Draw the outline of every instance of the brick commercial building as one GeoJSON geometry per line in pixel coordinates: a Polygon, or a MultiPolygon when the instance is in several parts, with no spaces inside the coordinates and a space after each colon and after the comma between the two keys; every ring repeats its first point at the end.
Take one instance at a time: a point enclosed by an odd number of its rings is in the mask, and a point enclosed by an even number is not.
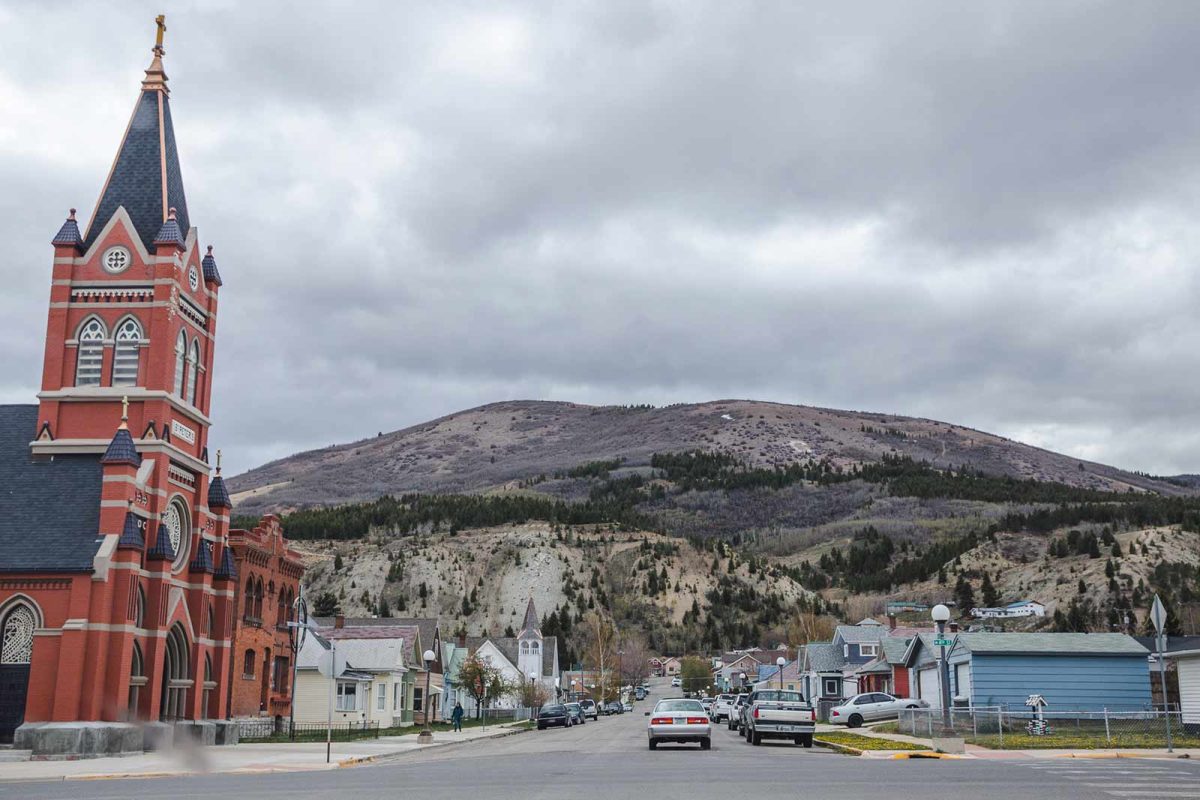
{"type": "Polygon", "coordinates": [[[177,153],[163,57],[161,17],[158,42],[128,125],[85,232],[81,232],[73,211],[54,238],[43,374],[37,405],[0,406],[0,629],[0,739],[41,754],[89,754],[134,751],[163,742],[181,731],[205,743],[237,739],[226,718],[236,575],[227,537],[231,502],[219,473],[210,481],[208,434],[220,276],[210,247],[205,255],[191,221],[177,153]]]}
{"type": "Polygon", "coordinates": [[[286,623],[294,619],[294,606],[304,568],[298,554],[289,548],[278,517],[268,514],[252,531],[230,530],[229,541],[238,573],[236,629],[230,654],[229,715],[234,718],[255,717],[271,717],[280,720],[290,715],[294,632],[286,623]]]}

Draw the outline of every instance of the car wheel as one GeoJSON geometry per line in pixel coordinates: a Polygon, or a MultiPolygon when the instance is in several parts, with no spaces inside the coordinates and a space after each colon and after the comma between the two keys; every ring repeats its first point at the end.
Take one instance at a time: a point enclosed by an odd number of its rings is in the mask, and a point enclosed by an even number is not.
{"type": "Polygon", "coordinates": [[[648,744],[649,750],[656,750],[657,744],[657,742],[653,740],[649,740],[648,744]]]}
{"type": "Polygon", "coordinates": [[[920,707],[919,706],[915,704],[911,704],[906,706],[907,709],[917,709],[920,707]]]}
{"type": "Polygon", "coordinates": [[[812,748],[814,741],[814,734],[804,734],[799,737],[799,744],[806,748],[812,748]]]}
{"type": "Polygon", "coordinates": [[[751,739],[751,743],[756,746],[761,745],[762,741],[761,735],[756,732],[751,732],[750,735],[751,739]]]}
{"type": "Polygon", "coordinates": [[[711,749],[711,739],[707,737],[700,740],[701,749],[706,751],[711,749]]]}
{"type": "Polygon", "coordinates": [[[863,717],[858,714],[854,714],[849,717],[848,722],[848,727],[852,728],[856,728],[861,727],[863,721],[863,717]]]}

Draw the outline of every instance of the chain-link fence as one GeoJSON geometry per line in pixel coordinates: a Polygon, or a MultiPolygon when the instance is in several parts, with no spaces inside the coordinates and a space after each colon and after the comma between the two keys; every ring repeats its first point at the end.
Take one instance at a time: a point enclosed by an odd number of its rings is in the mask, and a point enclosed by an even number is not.
{"type": "Polygon", "coordinates": [[[1181,712],[1156,710],[1134,711],[1100,711],[1044,710],[1039,714],[1028,708],[994,707],[954,708],[945,713],[939,709],[911,709],[900,712],[899,733],[925,738],[962,738],[968,743],[996,749],[1030,749],[1053,748],[1080,749],[1125,748],[1162,748],[1167,746],[1168,721],[1172,744],[1177,747],[1200,747],[1200,727],[1192,725],[1184,727],[1181,712]]]}

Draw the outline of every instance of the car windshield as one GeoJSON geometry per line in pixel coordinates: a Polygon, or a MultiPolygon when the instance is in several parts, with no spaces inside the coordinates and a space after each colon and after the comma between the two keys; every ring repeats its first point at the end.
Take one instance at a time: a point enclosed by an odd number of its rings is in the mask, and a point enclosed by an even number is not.
{"type": "Polygon", "coordinates": [[[695,700],[678,699],[661,701],[655,706],[654,713],[665,712],[703,712],[703,707],[701,703],[695,700]]]}
{"type": "Polygon", "coordinates": [[[755,700],[760,701],[804,702],[802,696],[799,692],[787,691],[760,691],[755,694],[755,700]]]}

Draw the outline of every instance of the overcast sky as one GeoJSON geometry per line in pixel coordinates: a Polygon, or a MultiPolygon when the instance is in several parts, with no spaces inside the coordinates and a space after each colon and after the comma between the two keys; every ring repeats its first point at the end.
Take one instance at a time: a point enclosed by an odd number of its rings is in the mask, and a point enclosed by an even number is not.
{"type": "Polygon", "coordinates": [[[190,214],[223,272],[212,435],[234,473],[287,453],[391,430],[488,401],[534,398],[596,403],[667,403],[735,397],[919,415],[982,428],[1073,455],[1160,474],[1200,470],[1200,228],[1200,4],[1180,2],[849,3],[619,2],[570,3],[20,2],[0,1],[0,262],[0,402],[31,402],[40,380],[53,236],[70,205],[90,214],[136,98],[159,10],[169,11],[165,60],[190,214]]]}

